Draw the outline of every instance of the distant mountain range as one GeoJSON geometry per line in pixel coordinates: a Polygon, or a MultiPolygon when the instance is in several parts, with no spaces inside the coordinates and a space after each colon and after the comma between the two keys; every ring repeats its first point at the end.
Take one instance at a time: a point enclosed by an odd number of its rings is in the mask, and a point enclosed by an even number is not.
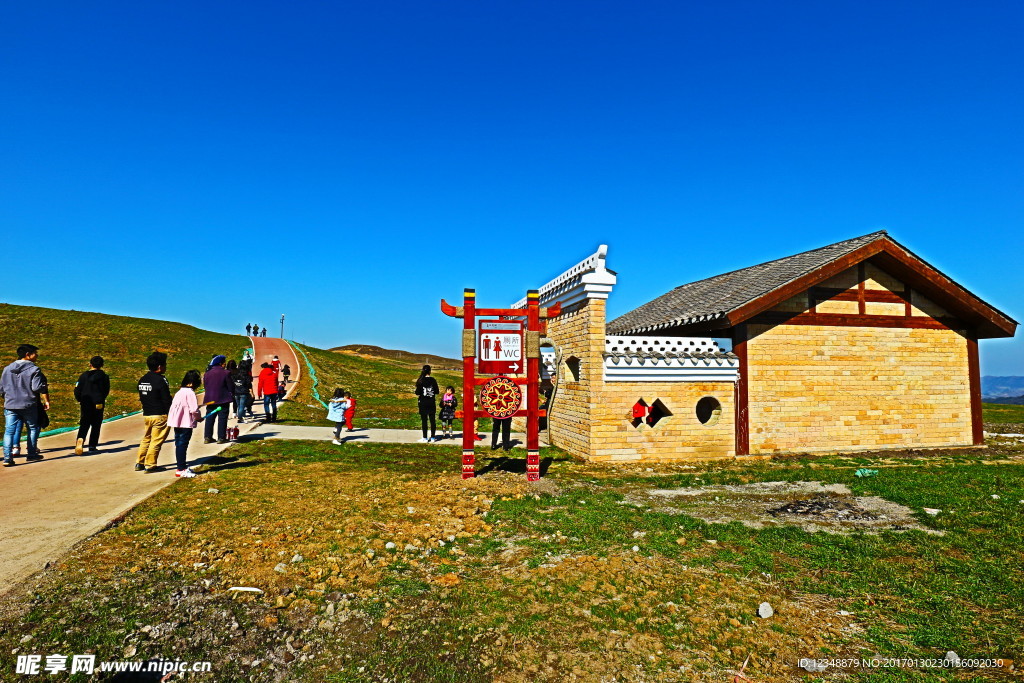
{"type": "Polygon", "coordinates": [[[1024,377],[1018,376],[982,376],[981,385],[983,400],[987,402],[1024,404],[1024,377]]]}

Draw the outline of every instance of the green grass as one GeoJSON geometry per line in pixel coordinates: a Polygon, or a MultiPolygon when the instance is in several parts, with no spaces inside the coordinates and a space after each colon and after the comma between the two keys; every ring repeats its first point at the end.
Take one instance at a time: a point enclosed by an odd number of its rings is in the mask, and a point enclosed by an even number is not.
{"type": "Polygon", "coordinates": [[[185,324],[95,313],[0,304],[0,349],[5,357],[4,365],[15,360],[17,346],[27,343],[40,347],[38,364],[48,378],[50,389],[50,429],[78,425],[79,407],[73,396],[73,387],[81,373],[88,369],[88,359],[95,355],[103,356],[106,362],[104,369],[111,377],[111,393],[105,413],[107,417],[140,410],[136,381],[147,372],[145,358],[155,350],[166,352],[169,356],[167,375],[173,393],[185,371],[195,369],[203,372],[212,356],[218,353],[237,358],[248,345],[247,337],[205,331],[185,324]]]}
{"type": "MultiPolygon", "coordinates": [[[[415,429],[420,427],[414,386],[422,365],[389,358],[370,358],[348,353],[340,353],[299,345],[304,350],[315,369],[319,380],[319,393],[324,401],[328,401],[338,387],[352,392],[357,401],[355,423],[358,427],[415,429]]],[[[326,410],[312,399],[310,378],[306,372],[294,401],[285,404],[280,413],[282,420],[292,424],[327,425],[326,410]]],[[[457,393],[461,394],[461,375],[447,370],[433,373],[442,391],[447,386],[460,387],[457,393]]],[[[489,421],[481,421],[478,428],[489,429],[489,421]]]]}
{"type": "MultiPolygon", "coordinates": [[[[243,661],[281,651],[289,635],[315,644],[315,659],[291,669],[287,680],[492,680],[509,671],[523,672],[522,680],[618,679],[671,680],[715,676],[754,654],[753,680],[791,680],[796,657],[849,654],[933,658],[953,649],[965,658],[1024,659],[1024,553],[1024,447],[858,455],[854,457],[789,457],[765,461],[680,465],[594,465],[573,461],[555,448],[541,453],[551,464],[539,488],[499,468],[516,464],[480,455],[479,468],[499,467],[485,478],[460,481],[458,447],[372,444],[339,448],[321,442],[255,442],[234,445],[205,475],[162,491],[132,512],[121,525],[86,542],[19,606],[0,611],[0,666],[8,666],[18,638],[32,633],[34,651],[96,651],[116,660],[127,637],[146,624],[172,623],[169,640],[141,639],[140,655],[216,660],[219,674],[241,677],[243,661]],[[737,524],[711,524],[669,509],[634,504],[650,489],[781,480],[844,483],[857,495],[877,495],[914,509],[922,526],[945,535],[915,531],[837,536],[786,527],[753,529],[737,524]],[[206,607],[191,622],[173,608],[179,588],[201,596],[206,607]],[[265,594],[232,598],[223,591],[227,585],[259,585],[265,594]],[[763,598],[774,604],[777,616],[762,622],[752,612],[763,598]],[[327,631],[318,626],[336,604],[349,611],[327,631]],[[849,611],[860,630],[843,629],[836,621],[838,609],[849,611]],[[878,476],[861,480],[852,473],[864,465],[879,469],[878,476]],[[209,627],[223,636],[216,644],[196,634],[209,627]],[[242,636],[228,632],[231,620],[239,622],[242,636]],[[943,510],[936,518],[923,513],[924,506],[943,510]]],[[[853,675],[855,681],[1012,680],[1006,669],[955,672],[908,668],[853,675]]]]}
{"type": "Polygon", "coordinates": [[[983,403],[983,421],[988,423],[997,424],[1024,424],[1024,405],[995,404],[987,403],[983,403]]]}

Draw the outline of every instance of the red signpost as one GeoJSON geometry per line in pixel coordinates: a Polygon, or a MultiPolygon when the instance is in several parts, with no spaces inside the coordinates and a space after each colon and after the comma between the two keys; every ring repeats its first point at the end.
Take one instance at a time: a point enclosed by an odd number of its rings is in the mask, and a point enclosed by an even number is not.
{"type": "Polygon", "coordinates": [[[539,481],[539,419],[543,413],[539,408],[540,337],[543,331],[543,320],[560,315],[560,304],[540,309],[538,290],[528,290],[526,309],[481,309],[476,307],[475,290],[465,289],[463,306],[452,306],[442,299],[441,308],[446,315],[463,319],[462,353],[463,357],[463,431],[462,478],[466,479],[475,477],[475,420],[481,412],[494,418],[527,417],[527,477],[529,481],[539,481]],[[485,386],[486,398],[476,396],[476,386],[485,386]],[[526,387],[526,410],[522,409],[522,386],[526,387]],[[479,335],[477,329],[478,317],[497,317],[501,320],[480,320],[479,335]],[[508,375],[521,375],[525,356],[525,376],[508,377],[508,375]]]}

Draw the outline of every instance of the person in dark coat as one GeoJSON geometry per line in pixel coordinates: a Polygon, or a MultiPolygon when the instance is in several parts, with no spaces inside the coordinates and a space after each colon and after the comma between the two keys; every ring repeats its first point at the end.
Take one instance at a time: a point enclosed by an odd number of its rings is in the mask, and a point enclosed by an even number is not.
{"type": "Polygon", "coordinates": [[[89,454],[99,453],[98,446],[105,404],[110,391],[109,376],[102,369],[105,360],[99,355],[90,358],[89,369],[80,376],[74,388],[74,395],[80,406],[80,422],[75,449],[75,455],[83,455],[86,437],[89,439],[89,454]]]}
{"type": "Polygon", "coordinates": [[[418,399],[418,407],[421,420],[422,437],[418,442],[431,442],[436,441],[435,435],[436,431],[436,398],[439,393],[439,387],[437,381],[431,375],[431,365],[424,365],[415,387],[415,393],[418,399]],[[429,420],[429,438],[427,428],[429,420]]]}
{"type": "Polygon", "coordinates": [[[204,399],[207,409],[204,431],[204,443],[213,443],[214,422],[217,426],[217,443],[227,443],[227,424],[231,405],[234,395],[234,386],[229,372],[225,367],[226,357],[222,355],[215,355],[211,361],[202,381],[205,388],[205,395],[204,399]],[[217,410],[216,418],[209,417],[217,410]]]}
{"type": "Polygon", "coordinates": [[[262,328],[261,337],[264,337],[264,339],[267,335],[267,328],[263,327],[265,328],[262,328]]]}
{"type": "Polygon", "coordinates": [[[246,332],[247,336],[251,336],[252,330],[252,328],[251,324],[247,324],[246,327],[246,332]]]}

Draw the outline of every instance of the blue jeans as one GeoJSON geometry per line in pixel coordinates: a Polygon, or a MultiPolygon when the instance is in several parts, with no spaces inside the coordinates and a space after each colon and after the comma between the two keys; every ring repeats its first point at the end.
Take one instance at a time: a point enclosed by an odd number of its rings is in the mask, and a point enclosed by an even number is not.
{"type": "Polygon", "coordinates": [[[265,394],[263,399],[264,403],[265,419],[276,420],[277,414],[277,403],[278,395],[276,394],[265,394]]]}
{"type": "Polygon", "coordinates": [[[3,446],[3,455],[5,460],[11,460],[11,451],[20,439],[21,428],[23,424],[27,427],[27,454],[33,454],[37,452],[37,441],[39,433],[38,414],[38,407],[34,406],[29,408],[17,409],[4,409],[5,427],[3,446]]]}
{"type": "Polygon", "coordinates": [[[242,419],[246,409],[247,395],[237,395],[234,397],[235,401],[235,413],[237,418],[242,419]]]}
{"type": "Polygon", "coordinates": [[[176,461],[177,470],[184,470],[187,466],[187,449],[194,429],[189,428],[182,428],[174,427],[174,437],[176,461]]]}

